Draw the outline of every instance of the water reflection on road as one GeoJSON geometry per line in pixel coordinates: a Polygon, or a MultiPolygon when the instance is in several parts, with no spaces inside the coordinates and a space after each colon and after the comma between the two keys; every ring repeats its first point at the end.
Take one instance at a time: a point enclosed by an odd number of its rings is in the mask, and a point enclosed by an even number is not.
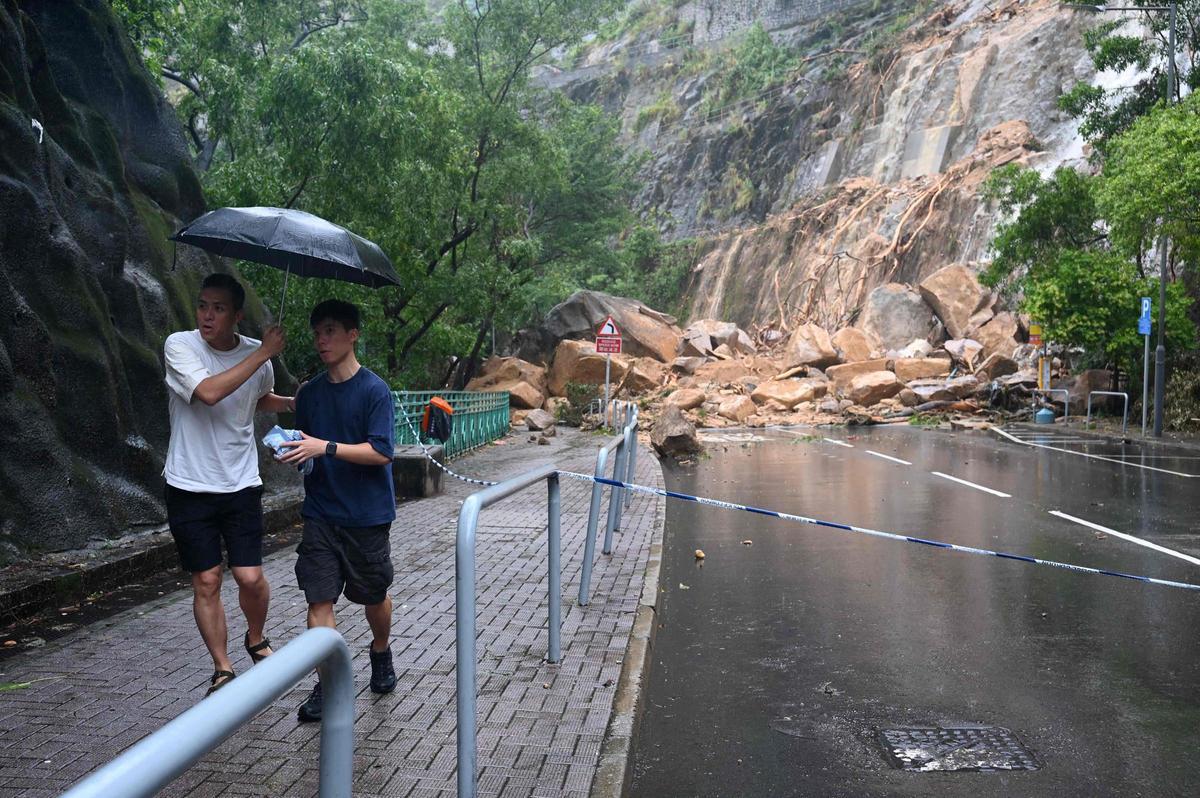
{"type": "MultiPolygon", "coordinates": [[[[758,516],[670,502],[652,671],[635,748],[633,796],[1006,795],[1194,795],[1200,780],[1200,646],[1195,642],[1200,594],[885,541],[758,516]],[[1029,773],[912,774],[889,769],[874,740],[881,727],[986,724],[1010,728],[1034,752],[1043,768],[1029,773]]],[[[1024,447],[985,436],[952,435],[902,428],[835,436],[852,448],[832,444],[821,434],[766,433],[764,442],[717,441],[693,468],[667,470],[670,489],[879,529],[1184,581],[1200,582],[1197,567],[1048,515],[1056,509],[1196,555],[1195,483],[1024,447]],[[931,475],[934,470],[991,489],[992,493],[931,475]]]]}

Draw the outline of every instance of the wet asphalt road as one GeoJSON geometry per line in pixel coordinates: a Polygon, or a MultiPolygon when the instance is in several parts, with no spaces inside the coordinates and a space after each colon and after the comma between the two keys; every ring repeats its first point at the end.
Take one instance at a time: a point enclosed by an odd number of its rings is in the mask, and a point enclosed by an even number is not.
{"type": "MultiPolygon", "coordinates": [[[[675,501],[669,503],[653,662],[635,743],[633,797],[688,796],[1196,796],[1200,787],[1200,593],[883,540],[675,501]],[[1031,750],[1041,767],[1031,772],[911,773],[890,768],[876,739],[881,728],[982,725],[1007,727],[1031,750]]],[[[1054,510],[1200,558],[1200,480],[1011,443],[989,433],[948,433],[903,427],[860,432],[765,432],[766,442],[710,444],[710,457],[687,469],[667,469],[668,488],[888,531],[1200,584],[1200,566],[1049,514],[1054,510]],[[1011,495],[1006,498],[934,475],[936,471],[1011,495]],[[825,434],[854,448],[823,441],[825,434]],[[908,466],[868,452],[909,461],[908,466]]],[[[1165,457],[1163,451],[1065,442],[1062,447],[1132,460],[1155,468],[1200,474],[1200,459],[1165,457]]]]}

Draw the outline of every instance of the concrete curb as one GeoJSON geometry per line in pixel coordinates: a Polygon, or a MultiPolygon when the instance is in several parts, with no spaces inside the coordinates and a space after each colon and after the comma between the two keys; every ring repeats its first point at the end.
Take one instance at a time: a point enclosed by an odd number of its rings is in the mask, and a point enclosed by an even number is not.
{"type": "MultiPolygon", "coordinates": [[[[139,533],[129,548],[112,551],[109,556],[97,556],[95,550],[77,552],[86,562],[77,567],[58,566],[50,573],[37,573],[23,584],[0,591],[0,623],[20,622],[48,609],[79,602],[93,592],[117,589],[148,575],[178,568],[174,542],[164,525],[149,532],[139,533]]],[[[268,534],[299,522],[299,506],[303,500],[303,489],[282,491],[264,500],[264,529],[268,534]]],[[[64,558],[70,559],[70,552],[64,558]]]]}
{"type": "Polygon", "coordinates": [[[662,518],[655,526],[639,603],[629,641],[622,662],[622,668],[614,698],[613,711],[600,750],[600,757],[589,795],[590,798],[622,798],[630,784],[632,774],[630,766],[633,735],[643,707],[642,696],[648,672],[656,627],[656,606],[659,587],[665,526],[665,500],[661,500],[662,518]]]}
{"type": "Polygon", "coordinates": [[[1021,423],[1010,425],[1015,428],[1038,432],[1069,432],[1073,435],[1092,438],[1099,442],[1120,443],[1126,442],[1145,446],[1152,449],[1181,449],[1191,451],[1200,451],[1200,441],[1182,441],[1165,438],[1161,439],[1150,437],[1143,438],[1140,434],[1140,423],[1138,432],[1129,434],[1124,436],[1103,431],[1085,429],[1083,417],[1074,417],[1070,424],[1039,425],[1030,423],[1021,423]]]}

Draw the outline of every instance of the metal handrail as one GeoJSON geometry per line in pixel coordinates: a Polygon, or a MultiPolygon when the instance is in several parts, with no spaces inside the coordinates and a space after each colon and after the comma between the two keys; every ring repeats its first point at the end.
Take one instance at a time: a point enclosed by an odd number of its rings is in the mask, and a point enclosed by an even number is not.
{"type": "Polygon", "coordinates": [[[1069,411],[1070,394],[1067,389],[1035,389],[1031,392],[1036,404],[1036,397],[1040,394],[1052,394],[1062,393],[1065,395],[1063,416],[1064,422],[1069,423],[1068,415],[1069,411]]]}
{"type": "Polygon", "coordinates": [[[1090,427],[1092,401],[1092,397],[1096,395],[1109,396],[1120,396],[1124,398],[1122,435],[1126,434],[1128,417],[1129,397],[1128,393],[1124,392],[1104,391],[1092,391],[1088,393],[1087,410],[1087,421],[1084,423],[1090,427]]]}
{"type": "Polygon", "coordinates": [[[545,479],[548,490],[548,611],[549,643],[547,660],[553,664],[561,659],[561,542],[560,535],[561,501],[558,471],[556,465],[548,464],[470,495],[463,503],[458,518],[456,550],[456,641],[458,798],[474,798],[477,760],[476,719],[477,682],[475,567],[475,535],[480,512],[485,508],[545,479]]]}
{"type": "MultiPolygon", "coordinates": [[[[610,454],[615,451],[613,459],[612,479],[631,482],[636,451],[636,433],[638,421],[638,412],[635,404],[628,422],[620,434],[613,437],[598,450],[594,474],[597,478],[605,477],[610,454]]],[[[590,603],[590,584],[595,554],[595,545],[604,485],[597,481],[593,481],[578,599],[581,607],[590,603]]],[[[619,527],[621,508],[621,494],[625,492],[627,500],[631,494],[613,486],[609,486],[610,500],[606,521],[605,542],[601,553],[612,554],[613,534],[619,527]]]]}
{"type": "Polygon", "coordinates": [[[265,708],[317,668],[320,674],[324,697],[320,750],[319,798],[348,798],[352,795],[354,696],[351,656],[343,637],[331,628],[316,628],[306,632],[221,689],[136,744],[68,790],[60,798],[144,798],[157,793],[265,708]]]}
{"type": "Polygon", "coordinates": [[[414,430],[419,428],[425,406],[435,395],[444,398],[454,408],[454,421],[451,437],[443,446],[445,459],[450,460],[506,435],[510,427],[510,394],[506,392],[474,392],[394,391],[393,396],[395,411],[395,440],[397,445],[418,444],[414,430]]]}

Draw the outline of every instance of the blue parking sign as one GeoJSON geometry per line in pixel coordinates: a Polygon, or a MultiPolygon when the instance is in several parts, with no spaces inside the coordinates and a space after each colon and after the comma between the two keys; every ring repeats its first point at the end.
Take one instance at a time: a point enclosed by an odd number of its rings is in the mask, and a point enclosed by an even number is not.
{"type": "Polygon", "coordinates": [[[1141,300],[1141,314],[1138,321],[1138,334],[1147,336],[1151,334],[1152,299],[1144,296],[1141,300]]]}

